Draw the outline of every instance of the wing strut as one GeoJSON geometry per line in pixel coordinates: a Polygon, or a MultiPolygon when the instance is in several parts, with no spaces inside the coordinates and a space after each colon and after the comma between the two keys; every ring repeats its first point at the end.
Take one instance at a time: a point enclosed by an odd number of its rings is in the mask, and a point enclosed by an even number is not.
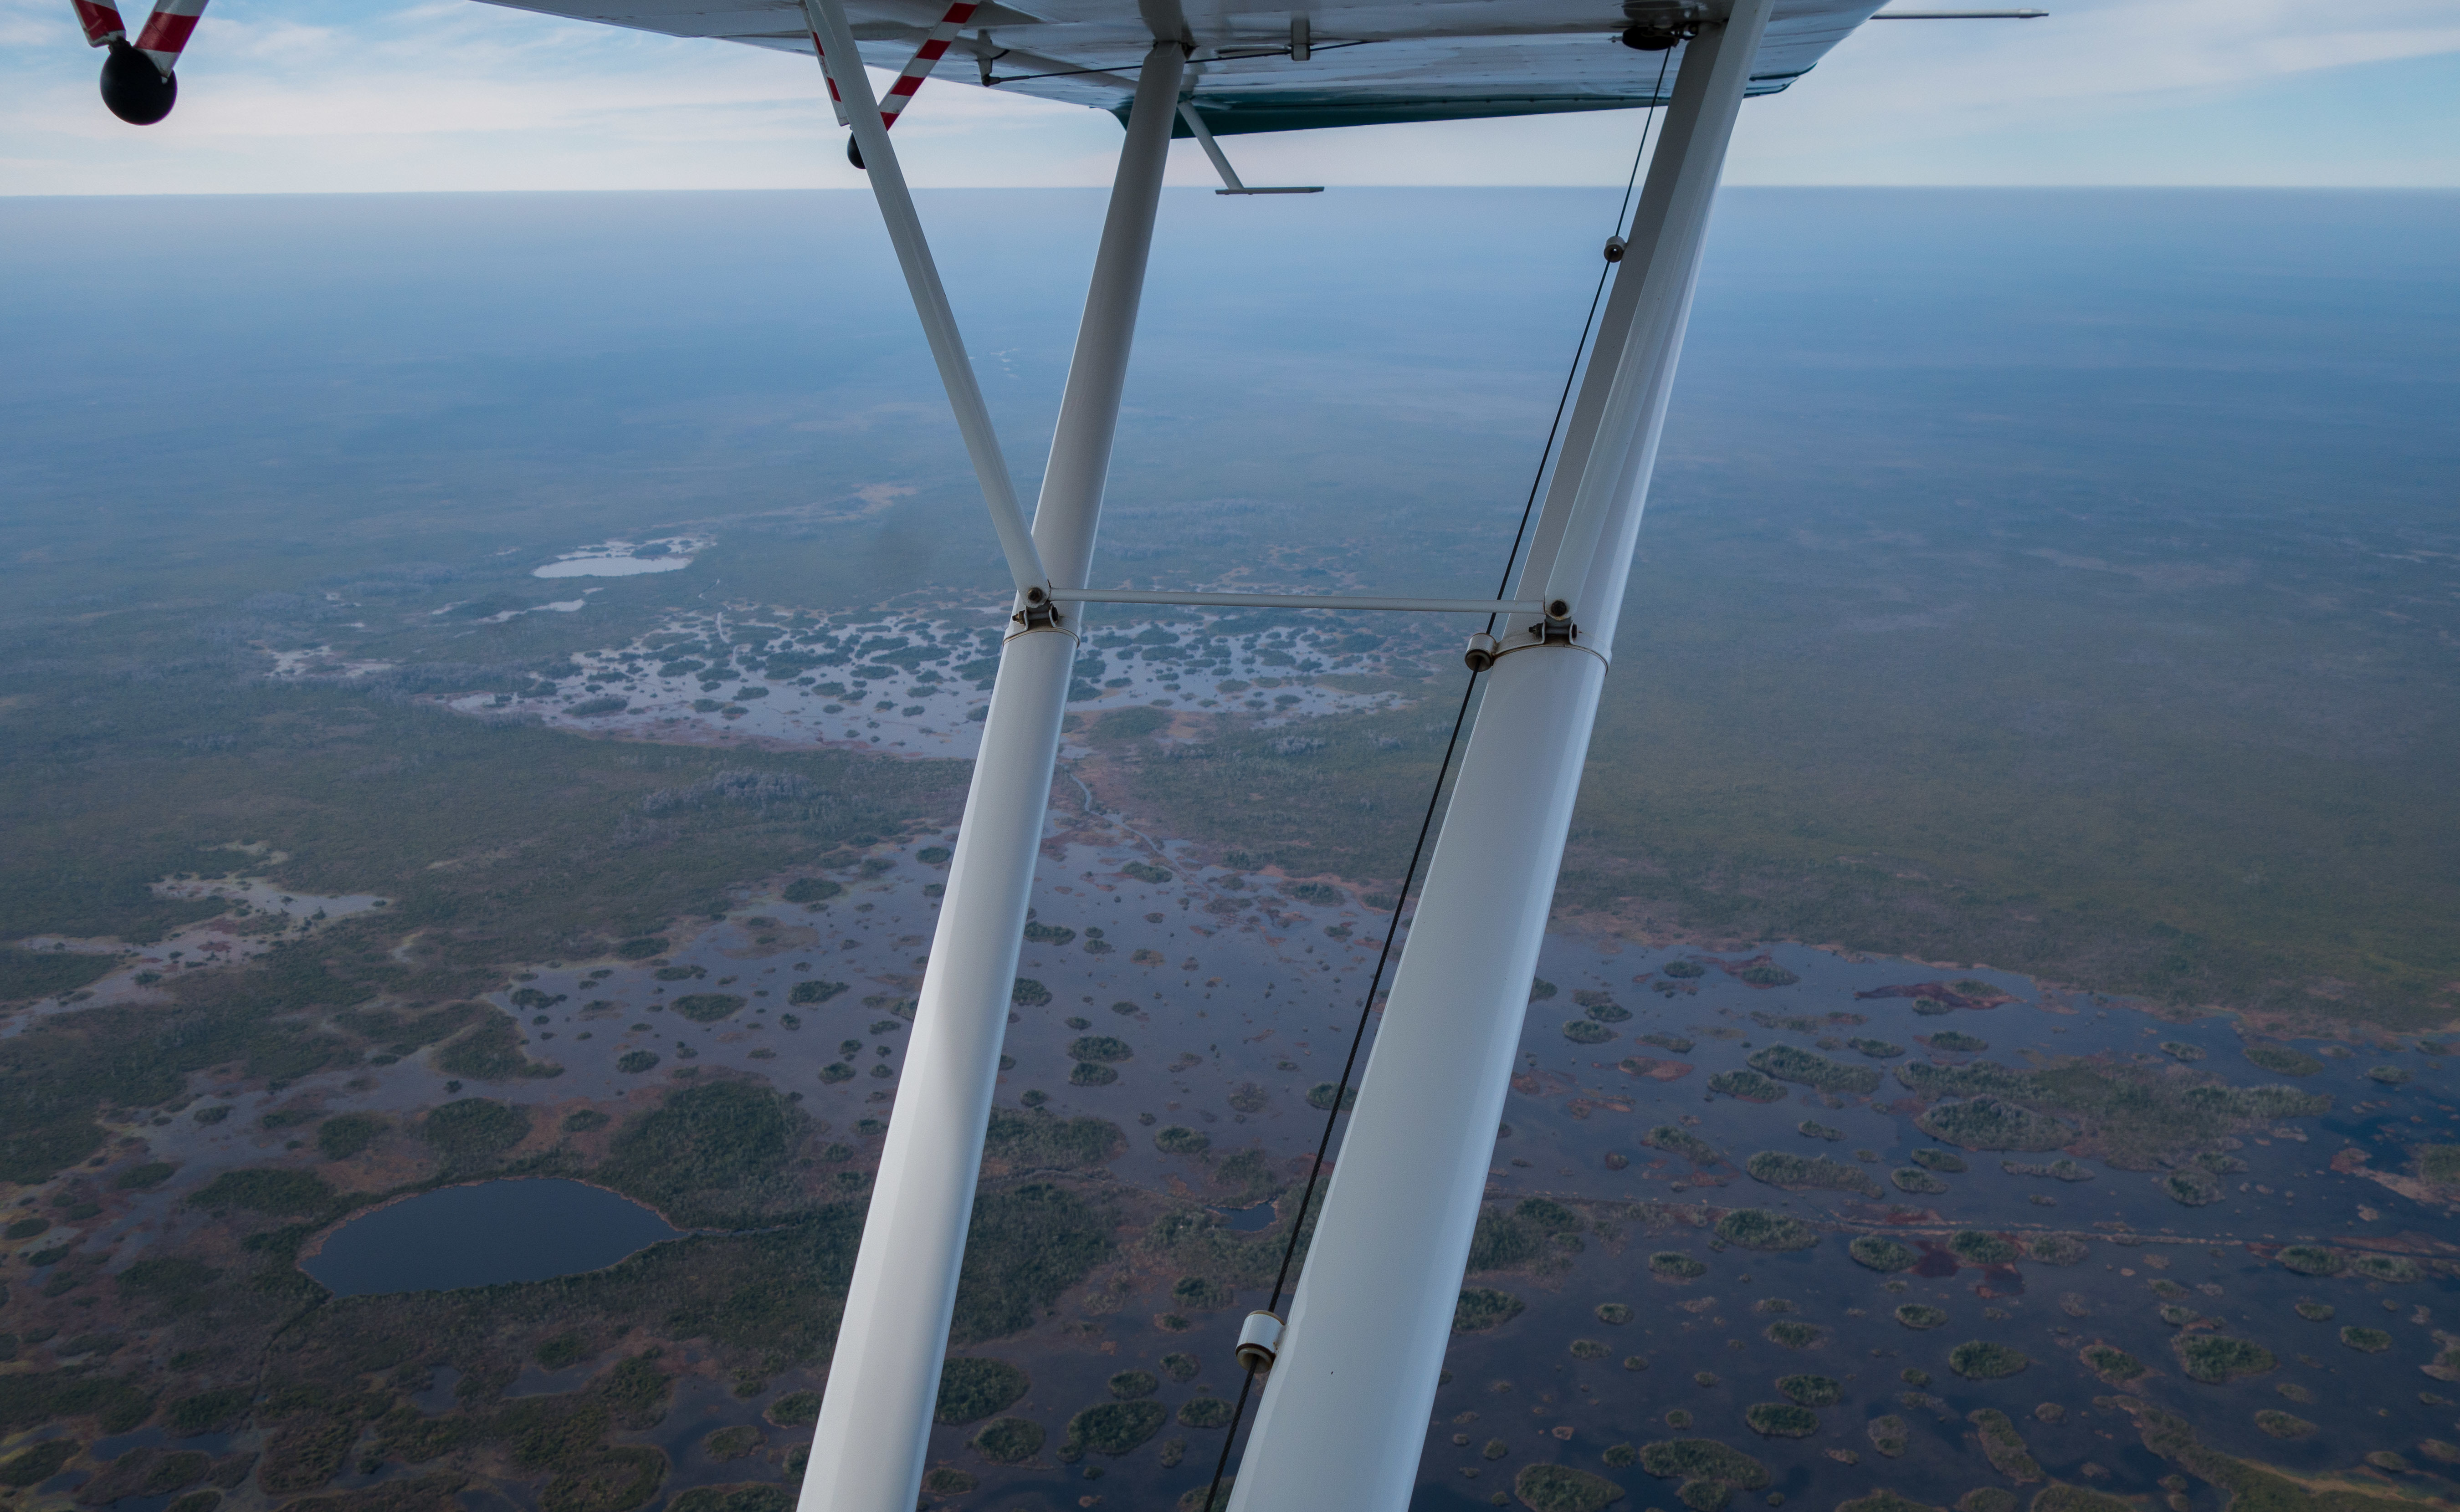
{"type": "Polygon", "coordinates": [[[1734,0],[1730,18],[1689,42],[1541,521],[1565,571],[1544,551],[1528,563],[1517,597],[1548,583],[1572,581],[1567,613],[1518,621],[1495,662],[1384,1017],[1229,1503],[1232,1512],[1320,1507],[1401,1512],[1409,1505],[1603,679],[1694,283],[1709,205],[1771,0],[1734,0]]]}
{"type": "Polygon", "coordinates": [[[836,94],[842,95],[856,144],[870,164],[870,180],[1019,595],[1028,609],[1045,604],[1050,583],[1017,496],[985,402],[901,170],[889,144],[886,127],[839,0],[803,0],[807,20],[836,94]]]}
{"type": "MultiPolygon", "coordinates": [[[[1191,103],[1182,100],[1177,111],[1226,185],[1216,193],[1223,196],[1241,195],[1310,194],[1323,192],[1323,186],[1253,187],[1243,184],[1208,128],[1191,103]]],[[[1294,35],[1304,34],[1304,17],[1293,19],[1294,35]]]]}
{"type": "MultiPolygon", "coordinates": [[[[1077,641],[1079,609],[1027,596],[1005,644],[889,1128],[798,1504],[798,1512],[912,1512],[918,1498],[1077,641]]],[[[1085,585],[1108,472],[1185,53],[1176,36],[1151,49],[1138,81],[1028,549],[1064,589],[1085,585]]],[[[845,88],[853,126],[883,209],[927,320],[946,309],[926,253],[838,0],[805,0],[845,88]]],[[[947,322],[948,344],[961,369],[964,358],[947,322]]],[[[980,406],[968,369],[961,391],[980,406]]]]}

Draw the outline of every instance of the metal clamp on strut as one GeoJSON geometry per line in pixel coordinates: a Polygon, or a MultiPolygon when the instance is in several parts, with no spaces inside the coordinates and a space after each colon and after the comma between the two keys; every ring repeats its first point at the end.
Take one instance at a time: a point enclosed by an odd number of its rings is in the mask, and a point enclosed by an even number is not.
{"type": "Polygon", "coordinates": [[[1245,1319],[1236,1347],[1236,1357],[1242,1368],[1256,1376],[1267,1375],[1275,1363],[1283,1329],[1283,1321],[1272,1312],[1261,1310],[1251,1312],[1245,1319]]]}
{"type": "Polygon", "coordinates": [[[1529,634],[1539,644],[1559,643],[1569,644],[1578,640],[1578,625],[1571,620],[1572,606],[1566,600],[1559,598],[1548,601],[1543,618],[1529,627],[1529,634]]]}
{"type": "Polygon", "coordinates": [[[1026,631],[1061,628],[1061,622],[1057,607],[1046,588],[1038,586],[1026,590],[1024,607],[1012,615],[1012,621],[1026,631]]]}

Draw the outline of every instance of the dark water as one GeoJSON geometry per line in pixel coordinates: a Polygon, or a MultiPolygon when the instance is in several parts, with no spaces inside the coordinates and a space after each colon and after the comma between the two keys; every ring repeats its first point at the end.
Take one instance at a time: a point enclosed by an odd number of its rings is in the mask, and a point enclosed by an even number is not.
{"type": "Polygon", "coordinates": [[[680,1235],[655,1212],[611,1191],[565,1179],[498,1181],[440,1188],[381,1208],[345,1224],[302,1267],[320,1283],[341,1295],[443,1290],[541,1280],[604,1268],[650,1245],[680,1235]]]}

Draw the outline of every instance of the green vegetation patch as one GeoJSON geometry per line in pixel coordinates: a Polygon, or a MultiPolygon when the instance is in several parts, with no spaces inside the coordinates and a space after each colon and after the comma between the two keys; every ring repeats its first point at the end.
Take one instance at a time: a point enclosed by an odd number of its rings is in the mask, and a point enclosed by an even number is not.
{"type": "Polygon", "coordinates": [[[1566,1019],[1561,1026],[1562,1037],[1576,1043],[1584,1044],[1602,1043],[1614,1038],[1614,1033],[1603,1025],[1587,1018],[1566,1019]]]}
{"type": "Polygon", "coordinates": [[[2164,1040],[2157,1047],[2164,1053],[2182,1062],[2193,1063],[2207,1059],[2207,1052],[2200,1046],[2188,1042],[2174,1040],[2164,1040]]]}
{"type": "Polygon", "coordinates": [[[2301,1300],[2294,1305],[2295,1313],[2302,1319],[2312,1322],[2329,1321],[2336,1315],[2336,1310],[2330,1305],[2301,1300]]]}
{"type": "Polygon", "coordinates": [[[1602,1303],[1594,1308],[1594,1314],[1600,1321],[1612,1325],[1627,1325],[1636,1314],[1630,1306],[1620,1303],[1602,1303]]]}
{"type": "Polygon", "coordinates": [[[2062,1233],[2040,1233],[2024,1236],[2023,1249],[2026,1257],[2046,1264],[2066,1266],[2081,1263],[2090,1253],[2089,1245],[2072,1235],[2062,1233]]]}
{"type": "Polygon", "coordinates": [[[1782,1347],[1796,1350],[1811,1348],[1821,1342],[1825,1335],[1825,1331],[1813,1324],[1792,1319],[1780,1319],[1768,1325],[1764,1332],[1764,1336],[1782,1347]]]}
{"type": "Polygon", "coordinates": [[[1843,1389],[1840,1383],[1832,1377],[1816,1375],[1791,1375],[1778,1379],[1776,1385],[1779,1392],[1794,1404],[1805,1407],[1822,1407],[1834,1405],[1842,1399],[1843,1389]]]}
{"type": "Polygon", "coordinates": [[[2400,1284],[2414,1282],[2422,1278],[2424,1271],[2416,1263],[2405,1257],[2393,1255],[2369,1254],[2358,1256],[2349,1269],[2358,1276],[2371,1280],[2400,1284]]]}
{"type": "Polygon", "coordinates": [[[1890,1172],[1890,1180],[1898,1189],[1912,1195],[1933,1195],[1943,1194],[1949,1189],[1948,1184],[1927,1170],[1908,1166],[1890,1172]]]}
{"type": "Polygon", "coordinates": [[[734,1482],[696,1487],[680,1493],[668,1503],[668,1512],[787,1512],[794,1502],[795,1493],[784,1485],[760,1482],[734,1482]]]}
{"type": "Polygon", "coordinates": [[[2052,1482],[2033,1498],[2027,1512],[2137,1512],[2133,1502],[2121,1498],[2061,1482],[2052,1482]]]}
{"type": "Polygon", "coordinates": [[[1787,1188],[1847,1191],[1876,1199],[1881,1195],[1881,1188],[1868,1174],[1856,1166],[1822,1157],[1807,1157],[1777,1151],[1762,1151],[1750,1157],[1744,1167],[1750,1176],[1763,1183],[1787,1188]]]}
{"type": "Polygon", "coordinates": [[[226,1171],[186,1199],[190,1205],[210,1210],[237,1208],[277,1216],[308,1216],[328,1213],[341,1205],[337,1193],[321,1178],[309,1171],[259,1167],[226,1171]]]}
{"type": "Polygon", "coordinates": [[[2057,1119],[2035,1113],[2014,1102],[1995,1097],[1978,1097],[1967,1100],[1938,1102],[1916,1118],[1917,1126],[1933,1137],[1966,1149],[2033,1151],[2054,1149],[2074,1139],[2074,1132],[2057,1119]]]}
{"type": "Polygon", "coordinates": [[[816,1207],[792,1175],[793,1159],[809,1136],[809,1122],[786,1098],[767,1088],[724,1081],[671,1094],[659,1108],[632,1117],[614,1136],[607,1158],[595,1171],[596,1179],[652,1207],[679,1226],[689,1228],[746,1228],[816,1207]]]}
{"type": "Polygon", "coordinates": [[[1651,1272],[1661,1276],[1686,1280],[1694,1279],[1707,1273],[1708,1268],[1704,1262],[1680,1251],[1665,1250],[1652,1253],[1647,1262],[1651,1272]]]}
{"type": "Polygon", "coordinates": [[[1625,1497],[1623,1487],[1589,1472],[1551,1463],[1535,1463],[1524,1466],[1514,1479],[1514,1495],[1533,1512],[1595,1512],[1625,1497]]]}
{"type": "Polygon", "coordinates": [[[1643,1137],[1642,1144],[1683,1157],[1698,1166],[1707,1166],[1717,1163],[1724,1159],[1722,1153],[1704,1140],[1676,1125],[1662,1124],[1651,1128],[1643,1137]]]}
{"type": "MultiPolygon", "coordinates": [[[[1938,1512],[1935,1508],[1913,1501],[1891,1490],[1881,1488],[1839,1503],[1835,1512],[1938,1512]]],[[[2003,1512],[2002,1508],[1990,1512],[2003,1512]]],[[[2004,1512],[2013,1512],[2011,1507],[2004,1512]]]]}
{"type": "Polygon", "coordinates": [[[1013,1170],[1081,1169],[1101,1165],[1125,1145],[1125,1136],[1116,1124],[1089,1115],[1063,1119],[1041,1108],[1020,1111],[994,1106],[986,1131],[984,1151],[986,1161],[1002,1163],[1013,1170]]]}
{"type": "Polygon", "coordinates": [[[1790,1251],[1810,1249],[1819,1241],[1816,1230],[1801,1221],[1757,1208],[1738,1208],[1728,1212],[1719,1218],[1713,1230],[1718,1238],[1736,1247],[1763,1251],[1790,1251]]]}
{"type": "Polygon", "coordinates": [[[1071,1461],[1089,1450],[1113,1457],[1126,1455],[1155,1436],[1170,1419],[1170,1411],[1159,1402],[1141,1399],[1100,1403],[1077,1413],[1068,1421],[1059,1457],[1071,1461]]]}
{"type": "Polygon", "coordinates": [[[1648,1443],[1639,1452],[1642,1470],[1655,1478],[1711,1481],[1740,1490],[1759,1490],[1770,1484],[1770,1473],[1765,1465],[1750,1456],[1712,1438],[1686,1438],[1648,1443]]]}
{"type": "Polygon", "coordinates": [[[1866,1056],[1876,1059],[1895,1059],[1906,1054],[1906,1046],[1876,1038],[1859,1037],[1847,1040],[1848,1046],[1866,1056]]]}
{"type": "Polygon", "coordinates": [[[2188,1207],[2209,1206],[2221,1200],[2224,1194],[2221,1183],[2209,1172],[2195,1167],[2184,1167],[2161,1176],[2155,1185],[2174,1201],[2188,1207]]]}
{"type": "Polygon", "coordinates": [[[2285,1412],[2267,1409],[2255,1413],[2255,1420],[2259,1428],[2270,1438],[2284,1440],[2293,1440],[2309,1437],[2318,1431],[2316,1424],[2285,1412]]]}
{"type": "Polygon", "coordinates": [[[21,1488],[32,1487],[55,1475],[79,1454],[84,1445],[74,1438],[56,1438],[35,1444],[0,1462],[0,1485],[21,1488]]]}
{"type": "Polygon", "coordinates": [[[1952,1174],[1965,1173],[1969,1168],[1967,1164],[1962,1157],[1945,1150],[1924,1148],[1911,1151],[1908,1158],[1913,1164],[1931,1170],[1952,1174]]]}
{"type": "Polygon", "coordinates": [[[1159,1378],[1151,1372],[1133,1370],[1113,1374],[1107,1382],[1107,1388],[1113,1398],[1124,1400],[1152,1396],[1159,1390],[1159,1378]]]}
{"type": "Polygon", "coordinates": [[[1134,1051],[1127,1041],[1110,1036],[1084,1036],[1071,1042],[1066,1053],[1077,1061],[1111,1063],[1122,1062],[1133,1059],[1134,1051]]]}
{"type": "Polygon", "coordinates": [[[2460,1144],[2428,1144],[2416,1146],[2412,1150],[2421,1178],[2428,1182],[2440,1185],[2460,1183],[2460,1144]]]}
{"type": "Polygon", "coordinates": [[[1886,1273],[1904,1271],[1919,1263],[1919,1255],[1915,1250],[1898,1242],[1877,1235],[1865,1234],[1855,1237],[1847,1246],[1848,1254],[1853,1260],[1868,1269],[1886,1273]]]}
{"type": "Polygon", "coordinates": [[[1867,1424],[1866,1433],[1875,1449],[1889,1459],[1901,1457],[1909,1446],[1909,1426],[1901,1416],[1886,1415],[1873,1419],[1867,1424]]]}
{"type": "Polygon", "coordinates": [[[694,1022],[707,1023],[719,1021],[734,1014],[746,1005],[748,999],[737,995],[721,993],[681,995],[672,1000],[670,1006],[675,1013],[694,1022]]]}
{"type": "Polygon", "coordinates": [[[1525,1303],[1518,1297],[1511,1293],[1489,1288],[1471,1288],[1462,1290],[1457,1300],[1453,1328],[1455,1333],[1480,1333],[1490,1331],[1516,1316],[1525,1309],[1525,1303]]]}
{"type": "Polygon", "coordinates": [[[763,1415],[774,1424],[783,1427],[808,1426],[816,1423],[822,1402],[820,1392],[805,1390],[788,1394],[773,1402],[763,1415]]]}
{"type": "Polygon", "coordinates": [[[13,947],[0,947],[0,1002],[21,1002],[72,992],[106,976],[121,964],[118,956],[58,951],[35,951],[13,947]]]}
{"type": "Polygon", "coordinates": [[[541,1512],[629,1512],[649,1501],[666,1478],[668,1463],[663,1452],[650,1446],[630,1445],[601,1450],[554,1478],[539,1495],[541,1512]]]}
{"type": "Polygon", "coordinates": [[[838,981],[814,978],[796,982],[789,993],[789,1005],[801,1006],[821,1004],[851,990],[849,984],[838,981]]]}
{"type": "Polygon", "coordinates": [[[1957,1231],[1950,1239],[1948,1249],[1962,1262],[1979,1266],[2000,1266],[2013,1263],[2018,1257],[2018,1248],[2012,1237],[1980,1228],[1957,1231]]]}
{"type": "Polygon", "coordinates": [[[1967,1420],[1974,1424],[1983,1451],[1995,1470],[2022,1484],[2043,1479],[2042,1467],[2031,1455],[2025,1442],[2007,1415],[1999,1409],[1983,1408],[1969,1413],[1967,1420]]]}
{"type": "Polygon", "coordinates": [[[1739,1069],[1717,1073],[1709,1079],[1708,1087],[1713,1092],[1758,1103],[1772,1103],[1783,1100],[1787,1094],[1782,1084],[1754,1070],[1739,1069]]]}
{"type": "Polygon", "coordinates": [[[1958,1346],[1950,1353],[1949,1366],[1958,1376],[1970,1379],[1996,1379],[2012,1376],[2027,1369],[2031,1361],[2024,1353],[2010,1346],[1987,1340],[1972,1340],[1958,1346]]]}
{"type": "Polygon", "coordinates": [[[1938,1307],[1915,1303],[1901,1304],[1894,1310],[1894,1315],[1900,1324],[1910,1329],[1928,1330],[1943,1326],[1949,1321],[1949,1313],[1938,1307]]]}
{"type": "Polygon", "coordinates": [[[1027,1395],[1031,1386],[1028,1372],[1003,1359],[958,1355],[944,1362],[935,1413],[935,1421],[952,1425],[975,1422],[1001,1413],[1027,1395]]]}
{"type": "Polygon", "coordinates": [[[1156,1146],[1163,1153],[1174,1155],[1194,1155],[1209,1148],[1211,1143],[1209,1135],[1184,1125],[1168,1125],[1157,1130],[1155,1136],[1156,1146]]]}
{"type": "Polygon", "coordinates": [[[488,1008],[480,1023],[435,1053],[435,1067],[452,1077],[483,1082],[550,1079],[562,1075],[562,1066],[531,1060],[521,1049],[522,1038],[517,1022],[503,1011],[488,1008]]]}
{"type": "Polygon", "coordinates": [[[2208,1384],[2223,1384],[2238,1378],[2266,1373],[2278,1368],[2279,1360],[2270,1351],[2250,1341],[2209,1333],[2184,1334],[2173,1338],[2173,1349],[2186,1376],[2208,1384]]]}
{"type": "Polygon", "coordinates": [[[2278,1075],[2303,1077],[2320,1073],[2323,1068],[2323,1063],[2320,1059],[2285,1045],[2270,1043],[2253,1043],[2244,1048],[2245,1059],[2260,1068],[2278,1075]]]}
{"type": "Polygon", "coordinates": [[[968,1444],[984,1460],[998,1464],[1013,1464],[1029,1460],[1041,1451],[1045,1440],[1045,1431],[1039,1423],[1024,1418],[1005,1417],[993,1419],[975,1434],[968,1444]]]}
{"type": "Polygon", "coordinates": [[[446,1103],[430,1113],[417,1132],[448,1162],[458,1165],[481,1161],[518,1145],[529,1134],[534,1121],[529,1107],[484,1099],[469,1098],[446,1103]]]}
{"type": "Polygon", "coordinates": [[[1881,1084],[1881,1072],[1872,1067],[1840,1063],[1794,1046],[1781,1044],[1761,1049],[1747,1059],[1749,1067],[1779,1080],[1806,1084],[1825,1092],[1853,1095],[1869,1095],[1881,1084]]]}
{"type": "Polygon", "coordinates": [[[2347,1325],[2340,1331],[2339,1338],[2345,1347],[2364,1353],[2376,1354],[2389,1350],[2394,1342],[2391,1334],[2382,1330],[2347,1325]]]}
{"type": "Polygon", "coordinates": [[[1227,1427],[1235,1415],[1233,1404],[1219,1397],[1200,1395],[1183,1403],[1177,1412],[1177,1421],[1186,1426],[1198,1429],[1216,1429],[1227,1427]]]}
{"type": "Polygon", "coordinates": [[[1933,1050],[1954,1053],[1981,1053],[1988,1050],[1989,1042],[1980,1038],[1955,1030],[1941,1030],[1927,1037],[1927,1042],[1933,1050]]]}
{"type": "Polygon", "coordinates": [[[1818,1431],[1819,1419],[1815,1413],[1804,1407],[1789,1403],[1762,1402],[1746,1408],[1745,1419],[1748,1426],[1764,1437],[1780,1438],[1805,1438],[1818,1431]]]}

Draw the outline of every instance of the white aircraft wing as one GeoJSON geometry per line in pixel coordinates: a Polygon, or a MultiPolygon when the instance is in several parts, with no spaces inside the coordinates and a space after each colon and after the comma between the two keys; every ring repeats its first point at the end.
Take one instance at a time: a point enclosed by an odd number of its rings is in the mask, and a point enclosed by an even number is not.
{"type": "MultiPolygon", "coordinates": [[[[1156,35],[1176,31],[1191,44],[1191,103],[1215,134],[1633,108],[1653,103],[1664,54],[1623,45],[1619,37],[1636,23],[1663,24],[1683,7],[1646,0],[1301,0],[1304,9],[1248,10],[1232,0],[994,0],[977,8],[934,77],[1099,108],[1124,116],[1135,69],[1156,35]]],[[[520,9],[683,37],[707,37],[808,54],[815,51],[797,0],[488,0],[520,9]]],[[[1750,94],[1781,92],[1878,8],[1882,0],[1779,0],[1751,67],[1750,94]]],[[[945,12],[944,0],[848,0],[847,11],[869,64],[891,71],[901,69],[945,12]]]]}

